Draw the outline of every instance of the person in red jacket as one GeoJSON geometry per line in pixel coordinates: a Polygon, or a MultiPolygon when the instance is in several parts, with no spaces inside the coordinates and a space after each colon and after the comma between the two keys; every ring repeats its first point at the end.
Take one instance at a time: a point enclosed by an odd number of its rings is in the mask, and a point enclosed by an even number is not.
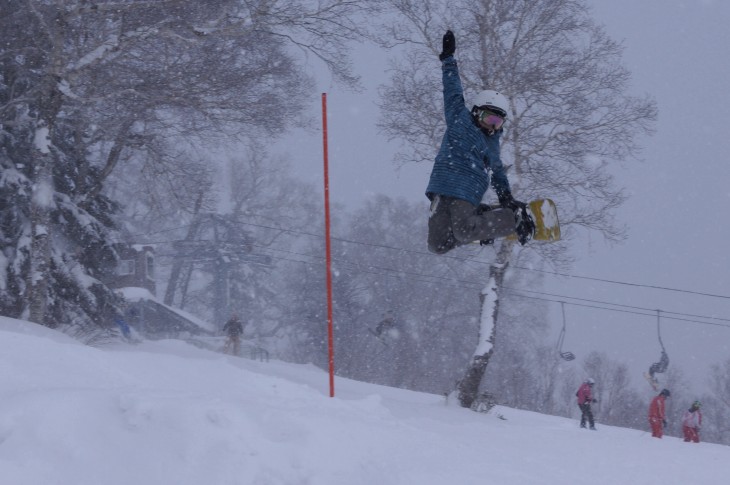
{"type": "Polygon", "coordinates": [[[578,405],[581,411],[581,418],[580,427],[585,429],[587,420],[591,430],[596,430],[593,415],[591,408],[591,404],[597,402],[593,397],[592,390],[593,386],[595,383],[594,379],[588,378],[579,388],[576,394],[578,405]]]}
{"type": "Polygon", "coordinates": [[[699,401],[695,401],[689,409],[683,415],[682,425],[685,442],[690,442],[699,443],[699,431],[702,424],[702,415],[700,410],[701,404],[699,401]]]}
{"type": "Polygon", "coordinates": [[[665,401],[667,397],[670,397],[670,391],[667,389],[663,389],[657,396],[652,399],[649,409],[648,418],[652,432],[652,436],[658,438],[662,438],[663,434],[663,430],[667,424],[666,420],[665,401]]]}

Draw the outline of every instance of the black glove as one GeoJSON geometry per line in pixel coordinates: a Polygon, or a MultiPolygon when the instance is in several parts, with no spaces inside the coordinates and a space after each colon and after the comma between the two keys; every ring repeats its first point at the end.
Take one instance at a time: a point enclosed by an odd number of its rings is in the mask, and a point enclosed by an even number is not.
{"type": "Polygon", "coordinates": [[[441,54],[438,56],[441,61],[451,56],[455,53],[456,44],[454,35],[452,31],[448,30],[443,37],[443,46],[441,54]]]}
{"type": "Polygon", "coordinates": [[[534,221],[528,212],[527,208],[527,204],[516,200],[513,198],[510,192],[504,192],[498,195],[501,207],[509,209],[515,213],[516,223],[515,231],[517,235],[518,241],[523,246],[533,238],[536,228],[534,221]]]}
{"type": "Polygon", "coordinates": [[[505,208],[509,208],[515,212],[523,210],[526,208],[526,204],[522,202],[515,200],[510,192],[506,192],[499,195],[499,202],[501,207],[505,208]]]}
{"type": "Polygon", "coordinates": [[[597,399],[592,399],[592,403],[597,403],[598,402],[597,399]]]}
{"type": "Polygon", "coordinates": [[[668,424],[666,420],[662,420],[663,427],[667,427],[667,423],[668,424]]]}

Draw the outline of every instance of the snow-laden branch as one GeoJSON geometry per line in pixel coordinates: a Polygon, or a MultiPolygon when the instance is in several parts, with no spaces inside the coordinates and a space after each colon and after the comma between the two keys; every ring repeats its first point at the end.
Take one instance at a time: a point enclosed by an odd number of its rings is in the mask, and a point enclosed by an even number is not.
{"type": "Polygon", "coordinates": [[[126,1],[120,2],[100,2],[88,4],[84,2],[78,4],[73,8],[69,10],[69,13],[74,14],[85,14],[96,13],[113,12],[118,13],[123,11],[127,11],[142,7],[153,7],[180,2],[180,0],[152,0],[142,1],[138,0],[133,2],[126,1]]]}
{"type": "Polygon", "coordinates": [[[114,34],[99,46],[79,59],[76,63],[71,63],[68,67],[68,71],[78,71],[91,64],[104,58],[107,53],[116,49],[119,47],[119,35],[114,34]]]}
{"type": "Polygon", "coordinates": [[[113,34],[100,45],[76,61],[71,63],[67,67],[67,72],[71,73],[80,71],[90,65],[108,58],[110,54],[119,51],[124,44],[133,40],[144,39],[159,34],[162,30],[161,28],[166,21],[164,21],[152,26],[147,26],[120,34],[113,34]]]}

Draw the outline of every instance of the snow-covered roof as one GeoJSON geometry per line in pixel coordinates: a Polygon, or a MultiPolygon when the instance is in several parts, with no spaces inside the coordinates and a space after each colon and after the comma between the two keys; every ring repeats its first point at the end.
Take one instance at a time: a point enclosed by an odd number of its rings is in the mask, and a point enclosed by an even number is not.
{"type": "Polygon", "coordinates": [[[145,288],[137,287],[125,287],[117,290],[128,302],[138,302],[144,300],[152,301],[185,319],[193,323],[203,329],[210,332],[214,332],[217,330],[214,325],[199,318],[185,311],[165,304],[152,295],[150,291],[145,288]]]}

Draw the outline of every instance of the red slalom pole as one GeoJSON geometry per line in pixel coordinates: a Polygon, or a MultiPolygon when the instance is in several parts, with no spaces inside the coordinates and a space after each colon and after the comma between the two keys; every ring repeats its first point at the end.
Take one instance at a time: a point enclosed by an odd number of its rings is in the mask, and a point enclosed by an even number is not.
{"type": "Polygon", "coordinates": [[[334,343],[333,320],[332,283],[331,258],[330,223],[329,192],[328,165],[327,115],[326,93],[322,93],[323,144],[324,172],[324,197],[325,219],[325,237],[326,259],[326,281],[327,303],[327,322],[328,344],[329,376],[329,381],[330,397],[334,397],[334,343]]]}

